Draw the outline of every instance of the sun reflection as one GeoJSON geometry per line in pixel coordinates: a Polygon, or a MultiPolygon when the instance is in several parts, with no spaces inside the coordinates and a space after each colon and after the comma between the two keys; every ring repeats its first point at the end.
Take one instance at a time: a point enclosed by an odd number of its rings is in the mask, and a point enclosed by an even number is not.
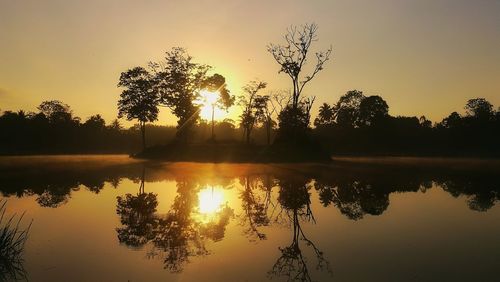
{"type": "Polygon", "coordinates": [[[212,215],[218,212],[221,208],[223,204],[224,196],[223,189],[216,187],[208,187],[203,189],[198,193],[199,203],[199,210],[200,214],[207,215],[212,215]]]}

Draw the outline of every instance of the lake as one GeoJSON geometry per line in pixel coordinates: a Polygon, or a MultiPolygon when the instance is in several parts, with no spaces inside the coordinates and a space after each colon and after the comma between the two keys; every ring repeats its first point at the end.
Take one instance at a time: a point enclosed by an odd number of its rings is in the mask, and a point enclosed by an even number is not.
{"type": "Polygon", "coordinates": [[[26,278],[32,281],[358,281],[500,281],[500,167],[496,161],[409,159],[394,161],[339,158],[331,164],[222,164],[142,162],[123,156],[37,156],[33,157],[0,157],[0,192],[7,201],[7,214],[25,214],[21,225],[25,226],[33,219],[23,256],[22,268],[13,274],[1,268],[3,279],[26,278]]]}

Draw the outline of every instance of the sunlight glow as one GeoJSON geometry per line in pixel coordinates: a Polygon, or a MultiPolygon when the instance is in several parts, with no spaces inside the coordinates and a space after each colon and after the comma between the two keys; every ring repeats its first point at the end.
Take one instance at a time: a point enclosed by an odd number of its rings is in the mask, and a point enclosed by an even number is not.
{"type": "Polygon", "coordinates": [[[206,90],[200,90],[200,98],[196,102],[196,104],[200,105],[200,116],[202,119],[210,121],[212,118],[212,110],[214,110],[214,120],[221,120],[228,114],[224,110],[220,109],[216,104],[220,94],[218,92],[214,92],[206,90]]]}
{"type": "Polygon", "coordinates": [[[219,96],[219,93],[206,90],[202,90],[200,91],[201,99],[205,105],[213,105],[216,103],[219,96]]]}
{"type": "MultiPolygon", "coordinates": [[[[210,105],[205,105],[207,106],[202,106],[200,109],[200,115],[201,119],[208,120],[206,121],[211,121],[212,115],[212,106],[210,105]]],[[[224,119],[227,116],[227,112],[217,107],[215,107],[214,112],[214,120],[216,121],[220,121],[224,119]]]]}
{"type": "Polygon", "coordinates": [[[198,192],[199,204],[199,213],[207,215],[214,214],[220,210],[223,203],[224,198],[224,194],[222,188],[212,187],[208,187],[198,192]]]}

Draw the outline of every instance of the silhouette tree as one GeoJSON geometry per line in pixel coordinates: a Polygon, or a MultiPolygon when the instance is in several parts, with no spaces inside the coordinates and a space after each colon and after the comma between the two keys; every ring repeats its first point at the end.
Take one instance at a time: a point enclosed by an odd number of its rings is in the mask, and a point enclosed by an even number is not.
{"type": "Polygon", "coordinates": [[[140,123],[142,139],[142,146],[144,150],[146,147],[146,122],[152,122],[158,120],[158,99],[155,84],[152,76],[148,71],[141,67],[136,67],[134,68],[122,73],[119,80],[118,87],[127,88],[122,91],[118,105],[118,117],[120,118],[126,116],[127,120],[137,119],[140,123]]]}
{"type": "Polygon", "coordinates": [[[487,101],[486,99],[482,98],[469,99],[465,107],[466,112],[468,116],[483,120],[489,120],[493,115],[493,108],[492,104],[487,101]]]}
{"type": "Polygon", "coordinates": [[[262,81],[252,81],[243,87],[243,94],[238,97],[239,101],[238,100],[239,105],[243,108],[243,112],[240,116],[240,123],[243,128],[243,132],[245,137],[246,143],[249,144],[250,140],[251,133],[255,125],[258,121],[260,117],[264,114],[264,101],[260,99],[257,93],[262,89],[266,87],[267,83],[262,81]]]}
{"type": "Polygon", "coordinates": [[[167,52],[163,62],[155,63],[150,63],[150,67],[155,74],[155,78],[156,86],[159,92],[159,100],[161,104],[171,109],[173,114],[178,118],[177,125],[177,137],[186,143],[189,135],[193,126],[199,120],[199,106],[195,102],[199,96],[199,92],[207,82],[207,73],[210,67],[206,65],[201,65],[193,62],[191,57],[184,48],[176,47],[167,52]]]}
{"type": "Polygon", "coordinates": [[[83,125],[84,126],[91,129],[96,130],[103,130],[105,127],[105,120],[98,114],[90,117],[89,117],[83,125]]]}
{"type": "Polygon", "coordinates": [[[292,26],[288,28],[284,37],[285,41],[285,45],[273,44],[269,44],[267,48],[281,68],[279,72],[283,72],[289,76],[292,81],[293,89],[291,103],[292,109],[296,110],[299,106],[303,89],[323,68],[324,63],[329,60],[332,49],[331,47],[325,51],[320,51],[315,53],[316,57],[316,63],[311,73],[301,78],[301,73],[307,61],[307,56],[310,51],[311,44],[317,40],[317,24],[304,24],[299,28],[292,26]]]}
{"type": "Polygon", "coordinates": [[[278,114],[279,130],[278,135],[276,141],[279,143],[299,144],[304,145],[308,139],[307,135],[309,127],[310,117],[310,111],[314,102],[314,97],[310,99],[306,99],[298,104],[298,107],[295,108],[290,104],[284,107],[282,111],[278,114]]]}
{"type": "Polygon", "coordinates": [[[428,129],[432,127],[432,122],[425,117],[426,116],[421,116],[419,119],[420,126],[423,128],[428,128],[428,129]]]}
{"type": "Polygon", "coordinates": [[[114,119],[109,126],[109,130],[110,129],[114,131],[118,131],[118,132],[123,129],[123,127],[120,123],[118,119],[114,119]]]}
{"type": "Polygon", "coordinates": [[[231,92],[227,89],[227,85],[223,76],[219,74],[214,74],[213,76],[207,77],[203,83],[203,88],[217,95],[216,100],[211,102],[212,110],[212,121],[211,119],[212,127],[212,132],[211,136],[212,140],[215,140],[214,128],[215,125],[214,120],[214,114],[216,106],[222,109],[226,110],[234,104],[235,97],[229,93],[231,92]]]}
{"type": "Polygon", "coordinates": [[[264,95],[262,96],[258,95],[255,99],[256,108],[259,109],[258,114],[257,120],[263,123],[266,130],[266,144],[269,146],[271,143],[271,133],[275,123],[273,120],[273,116],[276,111],[276,107],[271,99],[270,95],[264,95]]]}
{"type": "Polygon", "coordinates": [[[449,116],[443,119],[442,122],[439,123],[439,126],[449,129],[452,128],[457,128],[461,126],[462,118],[457,112],[452,112],[449,116]]]}
{"type": "Polygon", "coordinates": [[[43,101],[37,108],[44,116],[48,118],[51,123],[72,122],[72,112],[67,104],[62,103],[61,101],[55,100],[51,100],[49,101],[43,101]]]}
{"type": "Polygon", "coordinates": [[[359,126],[369,126],[382,121],[388,117],[388,110],[389,108],[386,102],[382,97],[378,96],[370,96],[361,100],[359,107],[359,115],[356,124],[359,126]]]}
{"type": "Polygon", "coordinates": [[[322,70],[325,63],[329,59],[332,49],[331,47],[325,51],[316,52],[316,61],[312,71],[305,75],[301,74],[308,60],[308,56],[312,43],[317,41],[317,24],[305,24],[298,28],[294,26],[289,27],[284,37],[286,44],[270,44],[266,47],[280,67],[279,73],[283,72],[289,76],[292,82],[292,90],[288,105],[284,106],[278,116],[279,124],[278,134],[276,140],[279,143],[289,143],[294,146],[302,142],[301,147],[295,148],[294,152],[305,146],[312,146],[304,144],[308,139],[308,133],[310,114],[310,110],[316,97],[307,98],[303,97],[303,91],[305,86],[322,70]]]}
{"type": "Polygon", "coordinates": [[[335,118],[334,112],[332,107],[326,103],[324,103],[320,106],[318,115],[314,121],[314,124],[316,127],[321,126],[328,125],[332,125],[334,122],[334,116],[335,118]]]}
{"type": "Polygon", "coordinates": [[[351,90],[344,95],[340,97],[338,101],[333,108],[335,118],[338,125],[343,126],[350,127],[354,127],[359,117],[360,111],[360,106],[362,102],[366,97],[364,96],[362,91],[355,90],[351,90]]]}

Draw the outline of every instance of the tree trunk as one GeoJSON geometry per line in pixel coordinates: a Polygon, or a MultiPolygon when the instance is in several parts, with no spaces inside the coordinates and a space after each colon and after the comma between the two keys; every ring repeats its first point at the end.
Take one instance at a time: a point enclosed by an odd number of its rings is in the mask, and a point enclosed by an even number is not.
{"type": "Polygon", "coordinates": [[[145,192],[145,187],[144,189],[145,183],[145,168],[143,165],[142,174],[141,181],[139,190],[139,194],[144,194],[145,192]]]}
{"type": "Polygon", "coordinates": [[[246,138],[246,131],[247,131],[246,127],[243,127],[243,128],[242,142],[243,142],[247,141],[245,140],[246,138]]]}
{"type": "Polygon", "coordinates": [[[248,128],[246,131],[246,142],[248,146],[250,143],[250,133],[252,131],[248,128]]]}
{"type": "Polygon", "coordinates": [[[267,144],[269,147],[270,143],[271,127],[271,119],[269,118],[268,117],[266,125],[267,137],[267,144]]]}
{"type": "Polygon", "coordinates": [[[146,139],[145,126],[145,122],[142,122],[141,125],[142,141],[142,145],[144,151],[146,147],[146,139]]]}
{"type": "Polygon", "coordinates": [[[214,111],[215,107],[216,106],[212,105],[212,127],[211,138],[213,142],[215,140],[214,127],[214,111]]]}

